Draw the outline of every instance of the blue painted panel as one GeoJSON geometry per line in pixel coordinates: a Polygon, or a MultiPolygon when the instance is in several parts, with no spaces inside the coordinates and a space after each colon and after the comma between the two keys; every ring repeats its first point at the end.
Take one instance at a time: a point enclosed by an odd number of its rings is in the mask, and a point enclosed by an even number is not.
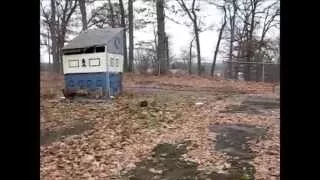
{"type": "MultiPolygon", "coordinates": [[[[66,89],[75,90],[84,89],[92,91],[94,91],[99,88],[103,88],[103,92],[106,92],[107,86],[106,79],[107,81],[107,73],[103,72],[104,73],[89,73],[69,74],[65,74],[64,78],[65,82],[65,87],[66,89]]],[[[111,73],[109,74],[110,80],[110,95],[115,96],[116,96],[120,93],[122,88],[121,75],[120,73],[111,73]]]]}
{"type": "Polygon", "coordinates": [[[117,94],[121,93],[121,91],[122,87],[121,89],[122,84],[121,79],[121,74],[117,73],[110,73],[110,85],[111,95],[114,96],[119,95],[117,94]]]}

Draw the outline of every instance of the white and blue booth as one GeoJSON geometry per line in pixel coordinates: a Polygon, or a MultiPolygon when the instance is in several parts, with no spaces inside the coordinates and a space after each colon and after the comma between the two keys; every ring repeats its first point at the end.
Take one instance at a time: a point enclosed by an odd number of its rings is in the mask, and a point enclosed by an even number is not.
{"type": "Polygon", "coordinates": [[[86,90],[90,92],[102,91],[104,96],[116,96],[120,94],[122,90],[123,55],[123,28],[105,28],[103,29],[96,29],[85,31],[68,43],[63,49],[63,68],[65,85],[65,89],[72,91],[82,90],[86,90]]]}

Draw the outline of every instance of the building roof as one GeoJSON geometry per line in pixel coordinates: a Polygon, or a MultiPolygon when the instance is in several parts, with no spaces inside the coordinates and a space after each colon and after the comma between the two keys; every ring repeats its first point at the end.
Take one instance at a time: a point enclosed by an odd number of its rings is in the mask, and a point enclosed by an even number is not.
{"type": "Polygon", "coordinates": [[[89,47],[100,45],[106,45],[110,39],[112,39],[116,34],[122,30],[124,29],[122,28],[104,28],[102,29],[96,29],[88,30],[82,33],[78,36],[69,42],[63,49],[73,49],[89,47]]]}

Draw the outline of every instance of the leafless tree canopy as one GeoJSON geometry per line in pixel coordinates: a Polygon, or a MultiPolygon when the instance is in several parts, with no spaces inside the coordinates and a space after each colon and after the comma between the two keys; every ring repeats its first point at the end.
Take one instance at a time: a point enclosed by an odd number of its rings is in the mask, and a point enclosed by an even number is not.
{"type": "Polygon", "coordinates": [[[212,58],[211,71],[211,75],[214,75],[215,68],[217,61],[222,60],[228,61],[225,67],[225,77],[236,78],[240,72],[244,74],[246,80],[256,80],[260,81],[263,68],[253,63],[267,63],[280,62],[279,57],[280,46],[279,37],[273,37],[272,32],[279,31],[280,7],[279,0],[192,0],[188,1],[184,0],[139,0],[147,5],[142,7],[134,7],[134,0],[109,0],[105,1],[93,0],[41,0],[41,39],[40,46],[46,48],[49,55],[49,60],[53,65],[55,72],[61,72],[62,68],[61,62],[62,54],[61,49],[70,38],[80,33],[74,29],[81,27],[81,31],[92,28],[115,27],[124,27],[124,71],[134,71],[133,67],[136,62],[141,64],[142,61],[149,62],[148,68],[153,68],[157,73],[166,73],[173,59],[170,41],[170,36],[166,33],[165,24],[166,20],[183,25],[190,28],[192,36],[188,44],[186,44],[180,57],[184,60],[190,74],[192,73],[192,57],[196,55],[197,72],[200,76],[203,71],[201,59],[201,51],[199,34],[204,31],[210,31],[215,26],[218,33],[216,42],[213,42],[212,52],[215,52],[212,58]],[[201,13],[204,6],[217,10],[221,12],[221,21],[217,24],[203,21],[201,13]],[[147,27],[152,30],[154,38],[148,42],[141,42],[135,41],[133,34],[134,29],[138,31],[147,27]],[[127,41],[126,43],[127,32],[129,36],[129,53],[127,58],[127,41]],[[179,16],[187,17],[183,21],[175,19],[179,16]],[[196,49],[193,53],[193,45],[196,49]],[[99,5],[94,4],[99,1],[99,5]]]}
{"type": "Polygon", "coordinates": [[[192,0],[191,8],[189,8],[186,4],[184,0],[176,0],[177,2],[180,6],[185,12],[188,16],[191,21],[192,21],[193,29],[195,37],[196,42],[197,54],[198,73],[198,75],[201,75],[201,60],[200,45],[199,32],[200,30],[198,26],[199,26],[199,22],[198,17],[196,12],[199,11],[200,11],[199,6],[197,7],[195,6],[196,0],[192,0]]]}
{"type": "Polygon", "coordinates": [[[276,56],[276,47],[274,42],[273,44],[274,39],[266,38],[268,33],[279,28],[279,19],[280,13],[279,4],[279,0],[270,1],[266,0],[225,0],[227,7],[227,13],[229,18],[229,22],[227,30],[229,35],[225,38],[229,40],[229,47],[227,57],[228,61],[244,62],[246,64],[241,67],[240,68],[239,63],[228,63],[226,75],[229,77],[235,78],[241,70],[244,75],[246,80],[260,80],[261,68],[252,64],[255,62],[270,62],[275,60],[276,56]],[[254,62],[252,63],[246,63],[247,62],[254,62]]]}
{"type": "Polygon", "coordinates": [[[41,14],[43,18],[43,21],[49,29],[50,33],[52,50],[52,57],[55,71],[58,72],[62,72],[62,46],[63,48],[65,41],[66,43],[66,35],[69,29],[69,24],[72,16],[75,12],[78,5],[78,1],[76,0],[72,1],[64,0],[51,0],[50,2],[50,6],[47,8],[44,7],[42,1],[40,5],[41,10],[41,14]]]}

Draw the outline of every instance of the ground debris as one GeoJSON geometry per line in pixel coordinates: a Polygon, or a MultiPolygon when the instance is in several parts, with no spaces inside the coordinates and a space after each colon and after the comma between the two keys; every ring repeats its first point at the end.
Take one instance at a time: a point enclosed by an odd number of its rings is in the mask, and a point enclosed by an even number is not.
{"type": "MultiPolygon", "coordinates": [[[[240,113],[221,112],[231,105],[239,105],[248,97],[243,93],[261,93],[263,98],[269,91],[269,84],[223,81],[217,81],[196,77],[187,78],[171,77],[140,77],[124,75],[125,90],[128,85],[134,86],[144,81],[149,81],[145,85],[178,90],[180,91],[141,91],[137,90],[125,91],[121,96],[109,101],[104,100],[100,102],[93,101],[63,100],[53,97],[41,98],[40,110],[41,114],[41,139],[47,139],[40,147],[40,173],[41,179],[119,179],[133,176],[143,179],[170,177],[177,179],[182,177],[204,179],[250,179],[253,173],[256,179],[272,179],[279,176],[280,161],[279,108],[276,104],[269,103],[264,113],[249,113],[244,110],[240,113]],[[211,131],[209,127],[213,124],[219,126],[243,124],[258,127],[265,129],[265,138],[257,139],[246,139],[248,143],[239,145],[239,149],[246,151],[250,149],[255,156],[247,163],[235,158],[230,160],[230,155],[214,148],[220,140],[219,133],[211,131]],[[142,101],[148,102],[146,106],[139,106],[142,101]],[[149,167],[143,168],[143,164],[149,167]],[[246,167],[243,171],[240,167],[246,167]],[[142,172],[147,176],[141,176],[142,172]],[[51,141],[49,137],[54,137],[51,141]]],[[[246,106],[255,106],[249,102],[246,106]]],[[[56,97],[61,96],[61,89],[59,93],[56,97]]]]}

